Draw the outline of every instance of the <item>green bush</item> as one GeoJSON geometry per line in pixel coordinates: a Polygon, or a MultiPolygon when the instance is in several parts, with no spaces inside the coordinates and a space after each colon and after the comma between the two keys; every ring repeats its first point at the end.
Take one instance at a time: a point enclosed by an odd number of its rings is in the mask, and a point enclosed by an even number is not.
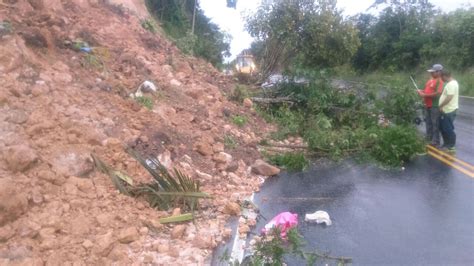
{"type": "Polygon", "coordinates": [[[194,53],[194,47],[197,39],[195,38],[197,37],[189,32],[184,36],[182,37],[177,39],[175,43],[176,43],[176,45],[182,52],[186,54],[193,55],[194,53]]]}
{"type": "Polygon", "coordinates": [[[158,27],[156,23],[153,19],[149,18],[141,20],[141,26],[146,30],[152,33],[156,33],[158,31],[158,27]]]}
{"type": "Polygon", "coordinates": [[[374,159],[386,165],[395,167],[403,165],[406,162],[410,160],[418,153],[424,151],[424,143],[422,139],[418,134],[416,128],[409,126],[395,126],[391,127],[383,128],[371,133],[376,134],[375,139],[375,144],[370,149],[370,153],[374,159]]]}
{"type": "Polygon", "coordinates": [[[222,65],[225,56],[229,54],[230,48],[230,37],[222,31],[215,23],[211,22],[210,18],[206,17],[203,10],[199,6],[199,1],[153,0],[147,0],[146,3],[149,11],[161,23],[161,27],[168,36],[175,41],[175,45],[185,53],[203,58],[215,66],[218,67],[222,65]],[[193,15],[196,10],[195,17],[194,34],[191,33],[193,20],[193,15]],[[197,7],[195,10],[195,3],[197,3],[197,7]]]}
{"type": "Polygon", "coordinates": [[[396,86],[386,91],[377,91],[377,88],[365,87],[359,91],[351,90],[338,90],[331,88],[323,78],[315,79],[313,75],[312,81],[305,85],[287,84],[277,91],[278,96],[290,96],[295,104],[275,106],[259,110],[267,120],[275,122],[279,125],[279,130],[271,135],[276,139],[284,139],[292,135],[301,135],[308,144],[310,154],[314,156],[328,156],[334,160],[338,160],[351,155],[367,158],[387,166],[400,166],[419,152],[423,150],[423,143],[418,133],[411,124],[416,114],[417,105],[420,101],[413,89],[407,86],[396,86]],[[391,126],[387,128],[378,125],[378,117],[379,113],[390,119],[391,126]]]}
{"type": "Polygon", "coordinates": [[[239,127],[244,127],[246,124],[248,120],[247,117],[238,115],[236,115],[232,117],[232,122],[239,127]]]}
{"type": "Polygon", "coordinates": [[[146,96],[142,96],[140,97],[136,97],[135,100],[140,104],[150,110],[152,110],[154,105],[153,99],[150,97],[146,96]]]}
{"type": "Polygon", "coordinates": [[[240,104],[241,103],[242,103],[245,98],[247,98],[251,97],[251,94],[248,87],[246,85],[238,84],[237,84],[234,89],[229,96],[229,100],[234,101],[240,104]]]}
{"type": "Polygon", "coordinates": [[[274,155],[270,155],[268,158],[271,163],[278,166],[286,169],[290,171],[300,171],[304,170],[309,166],[309,162],[304,154],[300,152],[294,153],[289,152],[287,153],[274,155]]]}

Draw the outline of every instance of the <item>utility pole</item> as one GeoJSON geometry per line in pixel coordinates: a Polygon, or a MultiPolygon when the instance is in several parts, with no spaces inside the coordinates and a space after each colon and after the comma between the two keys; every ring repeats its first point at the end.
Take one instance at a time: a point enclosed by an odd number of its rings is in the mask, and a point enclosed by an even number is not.
{"type": "Polygon", "coordinates": [[[191,30],[192,35],[194,35],[195,29],[195,19],[196,15],[197,1],[199,0],[194,0],[195,3],[194,4],[193,18],[192,23],[192,32],[191,30]]]}

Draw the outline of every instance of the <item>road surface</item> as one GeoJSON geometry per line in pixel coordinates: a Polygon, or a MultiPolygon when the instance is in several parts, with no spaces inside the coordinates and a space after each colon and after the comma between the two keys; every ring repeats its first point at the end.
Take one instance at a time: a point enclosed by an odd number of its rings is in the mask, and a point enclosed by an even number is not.
{"type": "MultiPolygon", "coordinates": [[[[457,157],[466,163],[454,163],[465,172],[453,167],[452,160],[441,155],[442,161],[429,155],[420,157],[400,171],[386,171],[373,166],[346,162],[335,165],[316,166],[304,173],[285,174],[269,179],[260,192],[256,194],[256,203],[261,209],[261,213],[269,219],[283,211],[289,211],[299,214],[300,218],[299,230],[307,240],[307,250],[316,249],[337,256],[352,257],[355,265],[474,265],[474,168],[469,167],[474,164],[474,101],[467,99],[461,99],[461,110],[455,122],[458,139],[457,157]],[[329,213],[333,221],[333,225],[328,227],[305,223],[303,214],[312,212],[323,209],[329,213]]],[[[304,265],[304,261],[288,258],[288,265],[304,265]]],[[[261,220],[257,226],[257,233],[267,221],[261,220]]]]}

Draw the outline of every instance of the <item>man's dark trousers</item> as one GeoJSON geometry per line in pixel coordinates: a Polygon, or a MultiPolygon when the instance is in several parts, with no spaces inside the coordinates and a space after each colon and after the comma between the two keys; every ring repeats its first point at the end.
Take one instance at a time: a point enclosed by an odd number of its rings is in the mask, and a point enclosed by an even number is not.
{"type": "Polygon", "coordinates": [[[456,111],[452,111],[454,112],[446,113],[442,113],[440,116],[440,128],[441,132],[444,142],[443,146],[447,148],[452,148],[455,146],[456,142],[456,136],[455,132],[454,121],[456,117],[456,111]]]}
{"type": "Polygon", "coordinates": [[[429,108],[425,108],[425,112],[426,134],[426,139],[432,143],[430,144],[439,145],[440,143],[440,130],[439,126],[440,116],[440,112],[438,107],[431,107],[429,108]]]}

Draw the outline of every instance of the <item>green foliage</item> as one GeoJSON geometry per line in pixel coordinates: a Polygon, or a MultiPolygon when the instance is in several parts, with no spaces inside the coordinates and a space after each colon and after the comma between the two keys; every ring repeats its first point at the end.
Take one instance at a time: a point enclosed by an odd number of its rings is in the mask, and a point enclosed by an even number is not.
{"type": "Polygon", "coordinates": [[[360,14],[351,18],[359,31],[359,37],[362,44],[352,60],[352,65],[359,71],[372,71],[381,69],[392,72],[412,70],[421,65],[431,65],[435,62],[440,62],[447,66],[457,69],[463,69],[474,66],[474,8],[460,9],[450,13],[443,14],[428,1],[424,0],[391,0],[387,1],[379,1],[373,6],[383,8],[378,17],[368,14],[360,14]]]}
{"type": "Polygon", "coordinates": [[[282,237],[278,227],[273,229],[256,242],[254,255],[251,256],[249,261],[245,261],[240,265],[245,266],[255,266],[286,265],[284,259],[285,256],[291,256],[300,258],[306,261],[306,265],[314,265],[319,258],[325,263],[329,260],[336,262],[338,266],[353,262],[351,258],[330,256],[330,255],[317,252],[309,252],[304,250],[305,244],[306,244],[302,235],[294,228],[289,229],[286,233],[286,237],[282,237]]]}
{"type": "Polygon", "coordinates": [[[454,73],[456,81],[457,80],[458,80],[460,87],[460,94],[464,96],[469,96],[474,97],[474,68],[463,73],[454,73]]]}
{"type": "Polygon", "coordinates": [[[155,21],[152,18],[149,18],[141,20],[141,26],[146,30],[152,33],[156,33],[158,31],[158,27],[155,21]]]}
{"type": "Polygon", "coordinates": [[[152,110],[154,105],[154,102],[152,98],[147,96],[143,96],[139,97],[136,97],[135,100],[136,101],[141,105],[147,108],[147,109],[152,110]]]}
{"type": "Polygon", "coordinates": [[[101,56],[92,53],[88,53],[84,55],[82,63],[83,66],[90,69],[104,70],[105,66],[104,62],[103,61],[100,57],[101,56]]]}
{"type": "Polygon", "coordinates": [[[238,143],[232,135],[225,135],[224,138],[224,145],[226,149],[235,149],[238,145],[238,143]]]}
{"type": "Polygon", "coordinates": [[[239,127],[244,127],[248,121],[248,118],[244,116],[236,115],[234,116],[232,116],[232,122],[239,127]]]}
{"type": "Polygon", "coordinates": [[[331,88],[322,75],[312,76],[311,72],[306,72],[306,78],[311,81],[307,84],[285,84],[275,93],[280,96],[289,96],[295,102],[291,106],[283,105],[270,107],[265,111],[266,115],[279,125],[279,130],[272,137],[283,139],[291,135],[301,135],[307,142],[311,153],[316,156],[328,156],[336,160],[343,158],[349,155],[368,156],[384,165],[394,166],[396,160],[400,165],[417,153],[422,145],[416,131],[410,128],[415,116],[417,103],[420,101],[413,89],[406,86],[384,87],[372,87],[368,86],[358,90],[338,90],[331,88]],[[388,141],[392,141],[392,135],[385,131],[392,132],[393,128],[378,126],[378,117],[382,114],[400,130],[405,129],[410,138],[404,138],[405,143],[392,147],[384,144],[388,141]],[[391,159],[386,156],[377,156],[383,153],[390,155],[391,151],[398,154],[391,159]],[[404,149],[411,144],[414,149],[404,149]],[[372,152],[373,147],[377,147],[377,152],[372,152]],[[398,150],[401,146],[404,150],[398,150]]]}
{"type": "Polygon", "coordinates": [[[193,55],[194,51],[194,48],[197,40],[196,36],[191,33],[192,32],[187,32],[184,36],[176,40],[176,44],[179,49],[184,53],[186,54],[193,55]]]}
{"type": "MultiPolygon", "coordinates": [[[[127,152],[133,157],[152,175],[153,179],[151,183],[134,186],[131,178],[127,175],[114,170],[94,154],[91,155],[94,161],[96,168],[103,173],[109,175],[115,187],[124,195],[138,197],[145,197],[152,207],[165,210],[175,207],[180,207],[186,210],[195,210],[198,206],[198,200],[204,198],[211,198],[208,194],[201,192],[199,181],[196,181],[175,169],[174,173],[170,173],[161,163],[154,159],[150,160],[146,160],[140,156],[137,152],[131,149],[127,149],[127,152]]],[[[178,217],[178,220],[186,220],[189,214],[184,214],[183,217],[178,217]]],[[[171,219],[173,221],[176,217],[171,219]]]]}
{"type": "Polygon", "coordinates": [[[370,152],[372,156],[386,165],[395,167],[403,165],[403,163],[410,160],[418,153],[424,151],[424,144],[422,138],[417,133],[416,128],[409,126],[393,126],[376,131],[375,136],[376,140],[374,145],[371,147],[370,152]]]}
{"type": "Polygon", "coordinates": [[[151,163],[149,163],[135,151],[129,148],[127,152],[135,158],[150,174],[154,178],[151,183],[135,187],[131,190],[131,194],[138,197],[145,196],[152,207],[166,210],[175,206],[180,206],[184,209],[189,210],[196,210],[199,198],[210,198],[207,194],[200,191],[200,183],[185,175],[175,168],[174,173],[170,173],[160,162],[155,159],[150,159],[151,163]]]}
{"type": "Polygon", "coordinates": [[[260,114],[261,114],[267,122],[274,122],[281,126],[277,132],[272,133],[272,138],[276,140],[282,140],[286,138],[291,135],[298,135],[301,131],[301,126],[304,121],[305,117],[304,113],[298,110],[292,109],[289,106],[285,105],[277,108],[258,109],[260,114]]]}
{"type": "Polygon", "coordinates": [[[309,162],[305,156],[304,154],[299,152],[300,153],[287,153],[274,155],[270,155],[268,158],[271,163],[280,167],[282,167],[290,171],[300,171],[304,170],[309,166],[309,162]]]}
{"type": "Polygon", "coordinates": [[[234,89],[229,96],[229,100],[234,101],[238,103],[242,103],[245,98],[249,98],[251,95],[250,91],[247,85],[237,84],[234,89]]]}
{"type": "Polygon", "coordinates": [[[336,1],[332,0],[298,0],[296,1],[276,1],[262,4],[254,15],[248,17],[246,27],[251,36],[257,39],[254,49],[261,51],[257,57],[261,58],[261,72],[265,76],[276,70],[295,66],[312,67],[332,67],[348,62],[357,49],[360,43],[357,37],[357,31],[349,21],[345,20],[341,13],[336,7],[336,1]]]}
{"type": "Polygon", "coordinates": [[[385,117],[397,124],[408,124],[413,122],[417,116],[417,109],[421,109],[423,107],[421,103],[420,98],[417,94],[415,88],[407,85],[396,88],[396,87],[386,89],[387,96],[386,94],[383,101],[378,101],[377,103],[379,107],[382,111],[385,117]]]}
{"type": "MultiPolygon", "coordinates": [[[[363,74],[363,75],[345,70],[338,71],[338,78],[361,83],[370,91],[377,94],[390,93],[392,87],[396,88],[395,94],[399,94],[397,88],[407,88],[407,96],[411,101],[415,101],[414,106],[422,104],[421,101],[415,93],[416,91],[409,78],[412,74],[417,82],[419,88],[423,88],[426,82],[430,77],[429,73],[427,73],[425,68],[422,68],[413,73],[406,72],[386,73],[381,71],[377,71],[363,74]]],[[[469,96],[474,96],[474,69],[469,69],[465,71],[453,71],[454,78],[459,82],[460,88],[460,95],[469,96]]]]}
{"type": "Polygon", "coordinates": [[[199,6],[199,2],[197,2],[195,29],[194,37],[191,32],[191,27],[195,1],[156,0],[147,0],[147,6],[150,11],[161,23],[164,30],[171,38],[175,40],[177,46],[186,53],[204,58],[215,66],[221,66],[224,56],[229,55],[230,43],[230,37],[221,31],[217,25],[211,22],[209,18],[205,16],[203,11],[199,6]]]}
{"type": "Polygon", "coordinates": [[[421,52],[424,59],[424,61],[430,62],[435,60],[438,62],[443,62],[443,64],[458,69],[463,69],[474,66],[474,6],[466,9],[459,9],[450,13],[435,16],[435,20],[430,29],[430,41],[425,44],[421,52]]]}

